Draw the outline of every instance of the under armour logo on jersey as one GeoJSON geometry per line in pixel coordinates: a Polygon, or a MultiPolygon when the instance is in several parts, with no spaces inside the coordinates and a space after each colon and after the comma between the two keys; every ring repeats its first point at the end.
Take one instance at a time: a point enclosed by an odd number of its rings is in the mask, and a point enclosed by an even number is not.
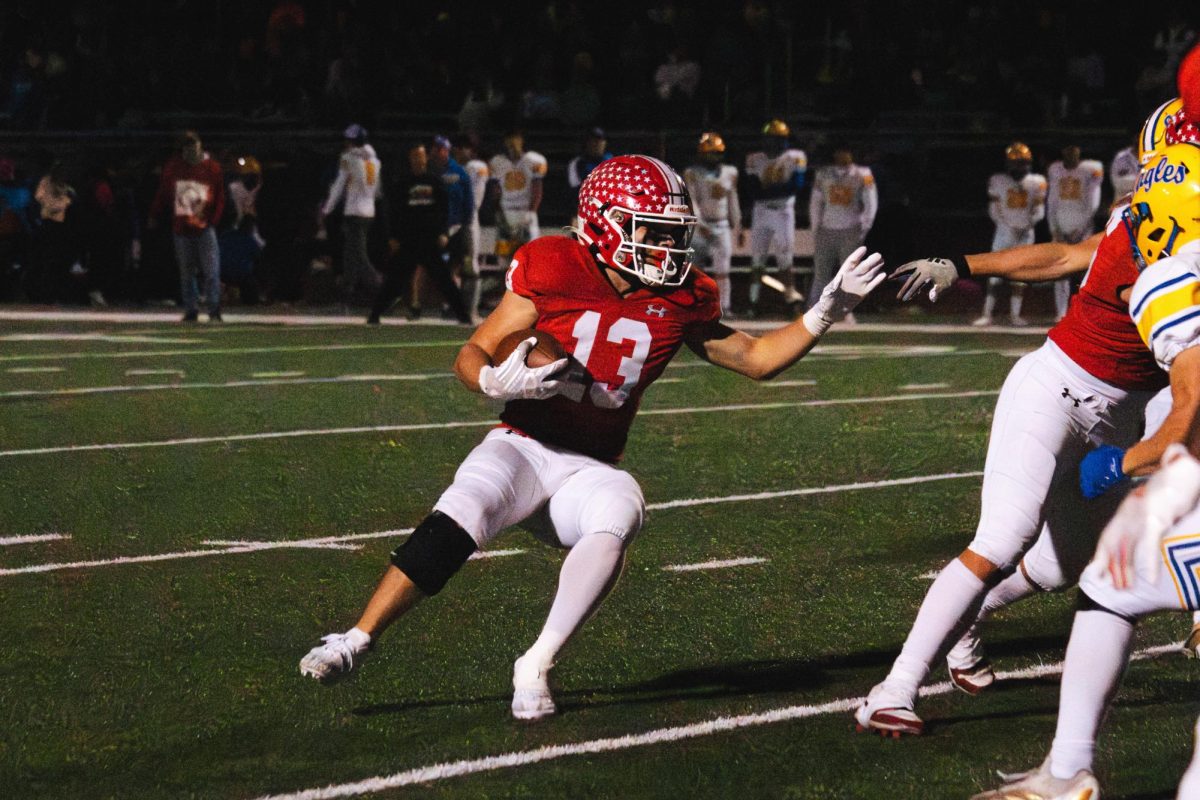
{"type": "Polygon", "coordinates": [[[1071,399],[1074,403],[1074,407],[1078,408],[1081,404],[1081,400],[1073,396],[1070,392],[1068,388],[1064,387],[1062,391],[1062,397],[1071,399]]]}
{"type": "Polygon", "coordinates": [[[656,316],[661,319],[666,317],[667,309],[664,307],[659,307],[651,305],[646,308],[646,314],[656,316]]]}

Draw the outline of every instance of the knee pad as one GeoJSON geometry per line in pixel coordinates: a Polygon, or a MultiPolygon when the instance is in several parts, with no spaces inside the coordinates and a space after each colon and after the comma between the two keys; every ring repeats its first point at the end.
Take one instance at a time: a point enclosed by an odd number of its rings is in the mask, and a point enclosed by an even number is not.
{"type": "Polygon", "coordinates": [[[450,517],[436,510],[422,522],[405,542],[392,553],[391,560],[425,595],[436,595],[477,549],[477,545],[467,532],[450,517]]]}

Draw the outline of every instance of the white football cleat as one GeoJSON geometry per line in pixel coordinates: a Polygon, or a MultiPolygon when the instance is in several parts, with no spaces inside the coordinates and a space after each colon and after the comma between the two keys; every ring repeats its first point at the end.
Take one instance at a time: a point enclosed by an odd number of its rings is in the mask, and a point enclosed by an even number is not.
{"type": "Polygon", "coordinates": [[[535,720],[554,715],[557,711],[548,683],[548,667],[542,667],[523,656],[514,663],[513,682],[514,691],[511,708],[513,717],[519,720],[535,720]]]}
{"type": "Polygon", "coordinates": [[[913,699],[906,693],[899,692],[889,688],[886,681],[872,688],[865,703],[855,711],[856,729],[858,733],[875,732],[885,737],[898,738],[903,735],[921,735],[923,731],[923,722],[913,709],[913,699]]]}
{"type": "Polygon", "coordinates": [[[345,676],[357,666],[370,648],[370,636],[356,629],[343,633],[335,633],[322,637],[323,644],[313,648],[301,660],[299,667],[302,675],[324,682],[329,682],[345,676]]]}
{"type": "Polygon", "coordinates": [[[1036,769],[1029,772],[1006,776],[1002,775],[1008,782],[1000,788],[974,795],[970,800],[1100,800],[1100,790],[1098,782],[1092,773],[1082,769],[1069,779],[1056,779],[1049,772],[1049,757],[1036,769]]]}
{"type": "Polygon", "coordinates": [[[1184,655],[1189,658],[1193,659],[1200,658],[1200,623],[1195,623],[1193,626],[1189,635],[1181,648],[1184,655]]]}
{"type": "Polygon", "coordinates": [[[971,325],[975,327],[985,327],[993,324],[993,319],[991,315],[984,314],[977,318],[971,322],[971,325]]]}
{"type": "Polygon", "coordinates": [[[1017,314],[1010,317],[1010,327],[1028,327],[1030,323],[1025,319],[1017,314]]]}
{"type": "Polygon", "coordinates": [[[947,664],[951,682],[957,688],[974,697],[995,682],[995,675],[982,643],[978,636],[974,624],[947,654],[947,664]]]}

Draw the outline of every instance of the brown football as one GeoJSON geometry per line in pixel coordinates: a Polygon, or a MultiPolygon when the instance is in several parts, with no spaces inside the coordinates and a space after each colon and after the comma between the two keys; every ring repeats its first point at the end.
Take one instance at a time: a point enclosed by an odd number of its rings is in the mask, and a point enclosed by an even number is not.
{"type": "Polygon", "coordinates": [[[531,337],[537,338],[537,343],[530,351],[526,359],[526,364],[530,367],[536,368],[551,363],[568,355],[566,350],[558,340],[550,334],[544,331],[533,329],[517,330],[505,336],[498,344],[492,358],[493,364],[497,365],[506,360],[521,342],[531,337]]]}

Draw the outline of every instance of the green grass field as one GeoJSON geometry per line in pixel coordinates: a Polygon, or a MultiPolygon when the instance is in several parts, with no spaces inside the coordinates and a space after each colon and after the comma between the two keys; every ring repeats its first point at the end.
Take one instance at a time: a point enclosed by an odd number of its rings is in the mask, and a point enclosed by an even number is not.
{"type": "MultiPolygon", "coordinates": [[[[453,381],[449,366],[466,330],[448,326],[222,327],[60,322],[0,322],[0,796],[16,798],[253,798],[367,781],[333,797],[590,797],[961,798],[995,783],[994,770],[1032,767],[1048,750],[1056,714],[1058,674],[1003,681],[979,699],[942,690],[922,703],[930,734],[896,742],[854,734],[848,708],[883,676],[906,633],[929,580],[972,536],[994,394],[1019,353],[1040,345],[1037,335],[838,330],[812,355],[772,383],[758,384],[701,364],[685,352],[646,397],[624,464],[640,481],[652,510],[615,594],[562,657],[555,673],[561,716],[533,725],[517,724],[508,712],[512,660],[536,637],[553,593],[562,554],[513,529],[494,546],[519,553],[468,563],[445,591],[397,625],[353,678],[327,688],[299,676],[297,661],[325,633],[351,625],[398,536],[343,538],[410,527],[421,519],[497,410],[453,381]],[[665,566],[742,558],[767,560],[723,569],[670,572],[665,566]],[[449,764],[402,777],[391,786],[369,780],[449,764]]],[[[1101,742],[1098,769],[1108,798],[1170,797],[1191,751],[1197,665],[1170,653],[1133,664],[1101,742]]],[[[1075,594],[1033,599],[998,616],[986,633],[999,670],[1059,663],[1075,594]]],[[[1139,632],[1139,649],[1182,639],[1188,619],[1155,618],[1139,632]]]]}

